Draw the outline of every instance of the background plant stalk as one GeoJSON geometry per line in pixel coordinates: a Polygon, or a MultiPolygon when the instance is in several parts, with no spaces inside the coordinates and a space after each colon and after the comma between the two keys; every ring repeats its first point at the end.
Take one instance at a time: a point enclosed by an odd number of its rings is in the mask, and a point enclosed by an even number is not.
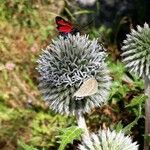
{"type": "MultiPolygon", "coordinates": [[[[148,98],[145,103],[145,133],[146,137],[148,135],[150,135],[150,81],[146,76],[145,78],[145,95],[149,96],[148,97],[148,98]]],[[[145,139],[144,146],[144,150],[149,150],[149,141],[148,143],[145,139]]]]}

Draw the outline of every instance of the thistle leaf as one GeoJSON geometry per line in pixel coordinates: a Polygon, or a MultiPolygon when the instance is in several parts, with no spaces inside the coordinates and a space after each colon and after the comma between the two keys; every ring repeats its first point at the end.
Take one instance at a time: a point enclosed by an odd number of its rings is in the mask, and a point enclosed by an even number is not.
{"type": "Polygon", "coordinates": [[[136,125],[140,117],[136,117],[134,121],[127,125],[127,126],[123,128],[123,132],[127,134],[130,134],[131,133],[131,129],[136,125]]]}
{"type": "Polygon", "coordinates": [[[138,96],[137,96],[133,98],[130,104],[126,105],[126,107],[134,107],[132,106],[140,105],[146,100],[147,96],[143,94],[138,96]]]}
{"type": "Polygon", "coordinates": [[[20,140],[19,139],[18,144],[20,148],[20,150],[37,150],[39,149],[35,148],[32,146],[26,144],[22,141],[20,140]]]}
{"type": "Polygon", "coordinates": [[[123,129],[123,125],[121,121],[120,122],[116,124],[115,129],[115,130],[117,133],[121,131],[123,129]]]}
{"type": "Polygon", "coordinates": [[[80,128],[76,126],[71,126],[71,127],[61,130],[62,134],[62,135],[59,136],[60,140],[60,145],[58,150],[64,150],[64,149],[68,143],[72,143],[73,141],[73,140],[81,138],[80,137],[80,136],[83,132],[84,131],[80,128]]]}

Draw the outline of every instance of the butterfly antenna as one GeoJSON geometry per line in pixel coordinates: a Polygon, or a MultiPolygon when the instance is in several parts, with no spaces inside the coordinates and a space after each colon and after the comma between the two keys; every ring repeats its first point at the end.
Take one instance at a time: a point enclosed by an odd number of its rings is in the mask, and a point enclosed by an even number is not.
{"type": "Polygon", "coordinates": [[[94,19],[93,19],[89,22],[87,22],[89,23],[83,26],[82,25],[82,29],[86,28],[87,27],[93,23],[94,19]]]}

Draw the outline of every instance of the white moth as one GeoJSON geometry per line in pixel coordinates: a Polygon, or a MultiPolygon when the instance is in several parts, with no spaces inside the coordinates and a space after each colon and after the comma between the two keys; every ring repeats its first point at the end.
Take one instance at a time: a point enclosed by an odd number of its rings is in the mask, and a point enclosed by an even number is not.
{"type": "Polygon", "coordinates": [[[93,77],[88,79],[84,82],[83,83],[80,87],[74,94],[73,96],[78,97],[83,97],[90,96],[94,94],[98,91],[98,83],[95,78],[93,78],[93,77]]]}

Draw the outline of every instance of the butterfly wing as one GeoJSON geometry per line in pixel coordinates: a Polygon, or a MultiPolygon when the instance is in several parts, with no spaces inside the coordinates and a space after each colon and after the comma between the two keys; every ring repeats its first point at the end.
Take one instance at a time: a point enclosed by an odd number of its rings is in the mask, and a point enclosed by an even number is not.
{"type": "Polygon", "coordinates": [[[59,16],[58,16],[54,19],[56,20],[57,28],[60,33],[65,33],[63,34],[70,33],[72,32],[74,28],[72,23],[68,21],[67,21],[59,16]]]}
{"type": "Polygon", "coordinates": [[[90,96],[96,93],[97,93],[98,89],[98,83],[95,78],[90,78],[84,82],[83,83],[80,87],[74,94],[75,97],[83,97],[90,96]]]}

